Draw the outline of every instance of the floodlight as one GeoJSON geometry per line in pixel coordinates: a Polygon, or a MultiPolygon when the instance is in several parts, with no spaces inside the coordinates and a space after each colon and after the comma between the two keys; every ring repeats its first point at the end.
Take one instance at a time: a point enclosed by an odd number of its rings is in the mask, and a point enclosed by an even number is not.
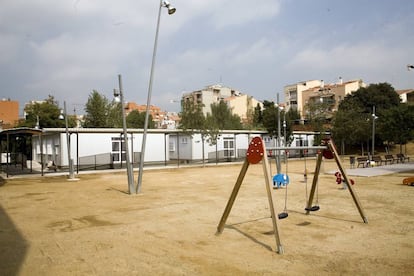
{"type": "Polygon", "coordinates": [[[163,2],[162,6],[167,8],[168,10],[168,14],[171,15],[175,13],[176,12],[176,8],[172,6],[171,5],[168,1],[163,1],[163,2]]]}

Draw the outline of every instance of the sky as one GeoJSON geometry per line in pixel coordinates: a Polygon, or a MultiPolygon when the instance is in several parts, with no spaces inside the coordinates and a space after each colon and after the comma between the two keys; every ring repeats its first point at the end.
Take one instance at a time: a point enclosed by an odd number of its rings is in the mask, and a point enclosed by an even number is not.
{"type": "MultiPolygon", "coordinates": [[[[155,64],[151,103],[166,111],[179,111],[181,95],[214,84],[222,84],[261,100],[275,101],[278,93],[282,102],[284,86],[307,80],[323,80],[327,83],[337,82],[340,76],[344,81],[362,79],[366,84],[388,82],[396,89],[414,88],[414,71],[407,71],[407,64],[414,64],[414,1],[404,0],[237,0],[170,0],[171,4],[176,8],[176,13],[169,16],[165,7],[161,10],[159,34],[155,64]]],[[[118,88],[118,74],[122,75],[124,100],[146,105],[155,37],[160,0],[0,0],[0,99],[18,100],[21,108],[30,100],[43,100],[52,95],[62,108],[65,100],[71,113],[82,114],[84,106],[94,89],[112,101],[114,88],[118,88]]]]}

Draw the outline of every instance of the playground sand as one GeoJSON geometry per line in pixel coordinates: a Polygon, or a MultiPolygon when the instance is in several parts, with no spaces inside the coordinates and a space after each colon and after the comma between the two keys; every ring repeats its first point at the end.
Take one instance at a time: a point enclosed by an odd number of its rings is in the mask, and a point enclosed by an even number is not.
{"type": "MultiPolygon", "coordinates": [[[[368,224],[364,223],[348,190],[341,189],[330,172],[336,168],[335,162],[324,162],[319,180],[318,199],[320,211],[305,215],[306,183],[303,176],[304,160],[281,165],[290,177],[287,200],[288,218],[277,222],[284,254],[277,254],[265,185],[262,164],[250,165],[222,234],[216,235],[217,227],[242,165],[215,166],[145,171],[143,178],[142,194],[128,196],[126,173],[79,175],[80,181],[68,182],[64,176],[5,180],[0,180],[0,275],[305,275],[412,275],[414,270],[414,187],[402,185],[403,178],[414,175],[414,171],[383,176],[365,177],[352,177],[356,183],[354,187],[368,219],[368,224]]],[[[284,210],[286,189],[272,190],[277,213],[284,210]]],[[[316,160],[307,160],[309,193],[316,160]]]]}

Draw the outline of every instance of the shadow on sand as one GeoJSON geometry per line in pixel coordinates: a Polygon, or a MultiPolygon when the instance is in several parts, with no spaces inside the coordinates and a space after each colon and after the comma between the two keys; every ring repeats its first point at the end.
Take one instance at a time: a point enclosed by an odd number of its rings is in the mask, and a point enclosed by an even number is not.
{"type": "MultiPolygon", "coordinates": [[[[28,249],[28,244],[13,222],[4,209],[2,205],[0,205],[0,275],[18,275],[21,267],[24,261],[26,253],[28,249]]],[[[4,184],[4,179],[0,178],[0,189],[4,184]]]]}

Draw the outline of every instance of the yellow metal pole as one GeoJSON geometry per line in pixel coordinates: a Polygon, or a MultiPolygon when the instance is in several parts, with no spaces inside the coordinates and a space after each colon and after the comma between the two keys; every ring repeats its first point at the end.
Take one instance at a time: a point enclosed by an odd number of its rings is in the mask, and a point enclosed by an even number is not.
{"type": "Polygon", "coordinates": [[[327,144],[328,147],[332,152],[339,169],[340,169],[342,176],[344,177],[345,183],[347,186],[355,203],[360,214],[362,219],[363,219],[364,223],[368,223],[368,221],[358,197],[352,186],[349,178],[347,174],[345,169],[343,167],[340,159],[335,146],[332,140],[329,140],[327,144]]]}
{"type": "Polygon", "coordinates": [[[323,151],[322,150],[318,153],[317,160],[312,185],[309,197],[306,208],[305,208],[307,216],[310,212],[310,208],[312,207],[313,199],[318,181],[318,177],[319,177],[322,160],[323,155],[323,151]]]}
{"type": "Polygon", "coordinates": [[[216,234],[221,234],[223,230],[226,221],[233,205],[240,188],[247,171],[249,164],[248,159],[246,158],[237,180],[234,187],[227,204],[224,211],[221,219],[217,228],[217,230],[216,234]]]}
{"type": "Polygon", "coordinates": [[[263,164],[263,170],[265,178],[266,185],[266,189],[269,203],[271,216],[272,220],[277,249],[277,253],[282,254],[284,253],[284,250],[280,240],[277,222],[278,217],[275,213],[275,210],[273,202],[271,190],[272,182],[272,178],[268,169],[269,168],[269,164],[265,148],[264,151],[265,152],[262,164],[263,164]]]}

